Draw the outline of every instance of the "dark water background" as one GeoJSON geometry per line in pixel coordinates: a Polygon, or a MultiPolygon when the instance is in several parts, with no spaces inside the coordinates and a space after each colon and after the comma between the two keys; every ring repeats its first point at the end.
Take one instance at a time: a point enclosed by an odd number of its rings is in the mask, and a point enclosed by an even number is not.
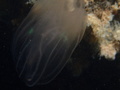
{"type": "Polygon", "coordinates": [[[28,13],[29,9],[30,8],[25,9],[26,6],[25,6],[22,4],[26,1],[24,0],[0,0],[0,90],[120,90],[120,66],[119,55],[117,55],[117,59],[114,61],[110,61],[103,59],[105,58],[98,59],[100,58],[96,55],[92,56],[92,50],[90,45],[83,39],[74,52],[71,58],[80,59],[85,60],[82,62],[86,65],[85,63],[89,62],[89,64],[85,70],[84,68],[79,76],[73,76],[72,71],[67,68],[69,67],[65,67],[59,75],[50,83],[46,85],[37,85],[33,87],[28,87],[19,79],[15,69],[14,67],[14,63],[12,59],[11,50],[12,41],[13,35],[18,26],[18,25],[26,15],[28,13]],[[17,23],[16,21],[17,18],[17,23]]]}

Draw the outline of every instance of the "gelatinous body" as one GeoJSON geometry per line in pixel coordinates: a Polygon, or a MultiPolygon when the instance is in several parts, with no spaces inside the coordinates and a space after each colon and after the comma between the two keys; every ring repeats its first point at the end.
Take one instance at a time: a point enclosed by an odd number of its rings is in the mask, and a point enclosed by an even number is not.
{"type": "Polygon", "coordinates": [[[86,24],[86,14],[83,7],[83,0],[38,0],[34,5],[26,18],[18,29],[15,35],[13,42],[13,55],[17,70],[20,78],[23,79],[28,86],[32,86],[38,83],[43,84],[45,84],[49,82],[55,78],[66,64],[73,51],[80,41],[84,33],[86,24]]]}

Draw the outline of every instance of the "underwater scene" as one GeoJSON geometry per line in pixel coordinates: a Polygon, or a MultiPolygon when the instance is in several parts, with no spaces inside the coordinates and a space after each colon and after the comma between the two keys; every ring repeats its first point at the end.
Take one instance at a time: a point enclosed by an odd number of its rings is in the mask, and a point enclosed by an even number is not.
{"type": "Polygon", "coordinates": [[[120,90],[120,0],[0,0],[0,90],[12,89],[13,90],[120,90]]]}

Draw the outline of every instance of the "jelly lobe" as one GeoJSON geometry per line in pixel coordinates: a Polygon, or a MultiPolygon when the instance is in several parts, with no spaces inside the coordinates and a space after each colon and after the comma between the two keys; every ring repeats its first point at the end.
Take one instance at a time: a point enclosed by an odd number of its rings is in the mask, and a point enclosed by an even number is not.
{"type": "Polygon", "coordinates": [[[20,78],[29,86],[33,86],[39,83],[40,84],[44,84],[48,83],[54,79],[60,72],[63,68],[67,62],[75,48],[78,44],[82,38],[85,31],[86,23],[86,13],[85,13],[83,0],[75,0],[69,4],[67,0],[53,0],[49,1],[45,0],[40,0],[35,3],[25,20],[22,23],[16,32],[13,42],[13,55],[14,61],[16,65],[16,68],[20,78]],[[70,4],[71,5],[73,5],[69,7],[71,8],[68,8],[70,4]]]}

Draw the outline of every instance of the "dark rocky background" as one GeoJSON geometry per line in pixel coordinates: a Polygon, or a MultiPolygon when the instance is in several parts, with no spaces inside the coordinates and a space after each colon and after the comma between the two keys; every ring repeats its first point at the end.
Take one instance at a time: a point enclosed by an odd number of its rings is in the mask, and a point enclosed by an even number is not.
{"type": "Polygon", "coordinates": [[[46,85],[37,85],[33,87],[28,87],[19,79],[15,69],[13,60],[12,59],[11,51],[12,39],[15,32],[20,23],[27,14],[28,13],[31,6],[32,5],[25,5],[25,0],[0,0],[0,90],[120,90],[120,66],[119,53],[116,57],[116,60],[112,61],[109,61],[103,58],[99,58],[98,53],[94,48],[96,48],[96,44],[94,45],[87,43],[87,41],[89,37],[89,32],[86,32],[86,33],[83,40],[82,41],[78,46],[71,57],[73,61],[73,63],[70,62],[54,80],[50,83],[46,85]]]}

